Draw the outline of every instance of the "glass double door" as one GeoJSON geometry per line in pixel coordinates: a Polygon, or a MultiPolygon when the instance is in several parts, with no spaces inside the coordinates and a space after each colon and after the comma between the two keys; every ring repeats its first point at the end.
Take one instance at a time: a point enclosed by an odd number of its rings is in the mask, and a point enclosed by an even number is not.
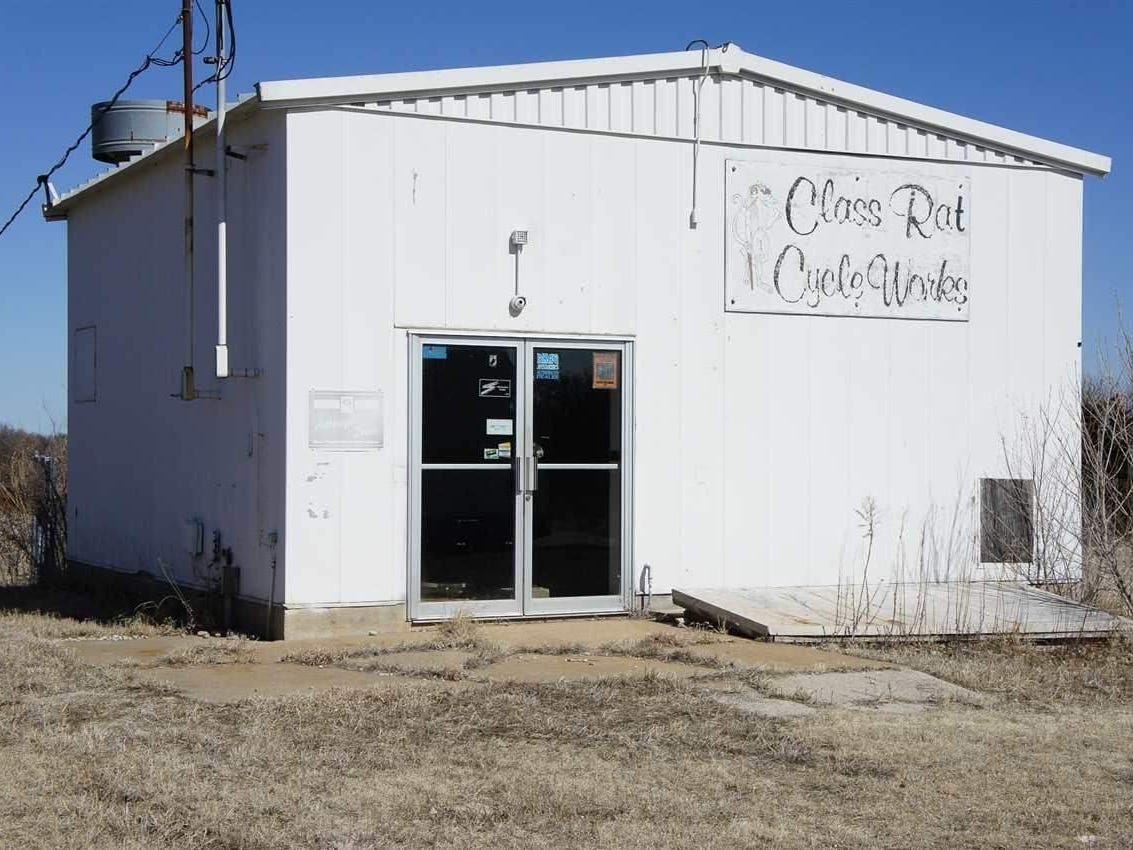
{"type": "Polygon", "coordinates": [[[461,613],[479,617],[611,612],[626,608],[627,468],[629,429],[626,344],[412,337],[410,616],[415,620],[441,619],[461,613]]]}

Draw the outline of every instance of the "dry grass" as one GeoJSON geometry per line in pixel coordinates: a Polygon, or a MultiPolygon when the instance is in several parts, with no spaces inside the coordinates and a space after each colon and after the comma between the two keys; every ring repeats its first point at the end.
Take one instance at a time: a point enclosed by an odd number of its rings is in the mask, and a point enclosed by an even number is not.
{"type": "Polygon", "coordinates": [[[968,688],[997,695],[1007,701],[1024,702],[1037,706],[1064,704],[1133,704],[1133,640],[1123,635],[1109,640],[1048,645],[1031,643],[1015,639],[929,644],[861,644],[848,648],[854,654],[912,667],[968,688]]]}
{"type": "Polygon", "coordinates": [[[0,638],[26,636],[48,639],[116,639],[149,637],[181,633],[182,629],[170,620],[157,619],[142,611],[137,601],[112,594],[89,593],[82,588],[72,588],[42,584],[0,584],[0,638]]]}
{"type": "Polygon", "coordinates": [[[169,652],[157,659],[157,666],[175,666],[208,665],[255,662],[255,655],[244,640],[222,640],[220,641],[205,641],[186,648],[169,652]]]}
{"type": "Polygon", "coordinates": [[[709,632],[697,632],[693,638],[686,638],[678,634],[657,633],[635,641],[610,643],[603,645],[602,650],[605,654],[619,655],[699,666],[711,669],[719,669],[727,666],[726,662],[706,654],[698,653],[691,647],[715,643],[720,640],[719,635],[709,632]]]}
{"type": "Polygon", "coordinates": [[[50,612],[18,611],[0,609],[0,636],[24,635],[45,639],[126,639],[176,634],[182,632],[171,623],[158,623],[144,616],[139,615],[106,622],[87,620],[77,620],[50,612]]]}
{"type": "MultiPolygon", "coordinates": [[[[948,705],[914,717],[822,709],[812,719],[790,722],[757,718],[707,699],[694,684],[651,675],[589,683],[541,685],[424,681],[367,691],[340,691],[219,706],[199,703],[137,680],[129,669],[85,667],[60,643],[35,638],[6,623],[0,632],[0,847],[114,848],[512,848],[821,847],[963,848],[1082,847],[1079,836],[1098,836],[1092,847],[1133,847],[1133,695],[1114,685],[1084,706],[1069,686],[1042,699],[978,710],[948,705]]],[[[1098,659],[1104,671],[1117,664],[1117,648],[1098,659]]],[[[990,673],[1003,654],[993,650],[983,663],[990,673]]],[[[441,636],[445,640],[468,647],[469,634],[441,636]]],[[[1073,663],[1084,670],[1093,662],[1084,656],[1073,663]]]]}

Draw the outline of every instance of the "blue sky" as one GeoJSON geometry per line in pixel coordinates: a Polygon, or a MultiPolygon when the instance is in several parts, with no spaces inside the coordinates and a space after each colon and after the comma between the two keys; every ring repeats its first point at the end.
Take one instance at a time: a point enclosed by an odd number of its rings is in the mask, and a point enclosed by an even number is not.
{"type": "MultiPolygon", "coordinates": [[[[1089,2],[821,2],[768,4],[719,0],[710,4],[657,0],[647,3],[378,3],[360,0],[302,3],[280,0],[234,0],[240,57],[230,80],[230,94],[247,91],[259,80],[589,57],[682,49],[691,38],[735,42],[750,52],[987,121],[1109,155],[1114,159],[1114,174],[1085,183],[1083,348],[1088,369],[1115,328],[1115,297],[1133,312],[1133,228],[1133,110],[1129,94],[1133,87],[1133,0],[1093,0],[1089,2]]],[[[0,89],[6,96],[0,130],[0,217],[4,218],[86,124],[90,102],[109,97],[176,18],[179,0],[121,0],[105,3],[54,0],[48,3],[6,3],[0,39],[0,89]]],[[[0,421],[40,430],[66,426],[65,225],[44,223],[34,205],[0,240],[0,421]]],[[[153,69],[139,78],[127,96],[180,98],[180,69],[153,69]]],[[[100,170],[83,146],[53,181],[61,192],[100,170]]],[[[201,0],[211,16],[212,0],[201,0]]]]}

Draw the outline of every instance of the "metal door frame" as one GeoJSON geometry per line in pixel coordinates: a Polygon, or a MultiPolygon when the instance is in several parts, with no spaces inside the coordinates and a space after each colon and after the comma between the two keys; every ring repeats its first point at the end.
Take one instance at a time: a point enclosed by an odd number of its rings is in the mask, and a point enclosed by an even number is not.
{"type": "MultiPolygon", "coordinates": [[[[526,384],[523,377],[524,361],[524,344],[522,340],[511,338],[432,336],[411,334],[410,338],[409,485],[409,584],[407,592],[409,618],[414,621],[442,620],[465,614],[479,618],[505,618],[523,616],[521,554],[524,550],[523,502],[516,496],[514,501],[513,598],[498,600],[460,600],[428,602],[421,600],[421,475],[424,465],[422,461],[422,350],[425,345],[456,345],[472,347],[509,347],[515,350],[516,365],[515,396],[516,420],[513,424],[513,457],[522,457],[522,435],[519,425],[524,409],[526,384]]],[[[480,469],[482,474],[503,474],[503,470],[517,468],[514,464],[488,466],[484,464],[429,464],[432,469],[480,469]]]]}
{"type": "MultiPolygon", "coordinates": [[[[634,362],[632,341],[580,337],[442,334],[409,331],[408,492],[408,558],[407,581],[408,618],[414,622],[445,620],[463,613],[480,619],[624,613],[632,605],[633,557],[633,510],[634,362]],[[517,491],[515,502],[515,598],[504,600],[459,600],[440,602],[422,602],[421,588],[422,356],[422,346],[433,344],[515,348],[517,363],[513,459],[515,463],[517,491]],[[534,379],[534,348],[543,346],[621,351],[622,384],[621,519],[621,595],[533,599],[532,594],[532,548],[529,530],[533,520],[534,500],[527,498],[526,481],[533,415],[533,394],[529,392],[534,379]]],[[[484,468],[483,474],[493,474],[481,464],[437,464],[433,468],[484,468]]]]}
{"type": "MultiPolygon", "coordinates": [[[[619,352],[621,361],[621,458],[616,466],[620,474],[620,540],[621,586],[619,594],[595,596],[543,598],[533,598],[533,540],[528,531],[534,527],[534,499],[524,499],[523,603],[526,616],[551,616],[575,614],[619,613],[627,610],[632,586],[632,435],[632,342],[585,339],[525,339],[524,378],[529,390],[524,399],[524,461],[522,465],[526,476],[530,447],[534,447],[534,351],[539,347],[566,348],[619,352]]],[[[542,464],[549,471],[555,469],[611,468],[611,464],[542,464]]]]}

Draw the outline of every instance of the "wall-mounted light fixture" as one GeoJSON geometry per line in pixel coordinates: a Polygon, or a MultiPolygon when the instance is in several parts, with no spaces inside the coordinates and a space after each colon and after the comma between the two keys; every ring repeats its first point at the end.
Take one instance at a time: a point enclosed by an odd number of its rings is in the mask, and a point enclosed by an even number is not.
{"type": "Polygon", "coordinates": [[[510,235],[509,242],[509,251],[515,255],[515,288],[513,297],[509,300],[509,312],[512,317],[518,317],[527,305],[527,298],[519,294],[519,256],[524,246],[528,244],[528,230],[513,230],[510,235]]]}

